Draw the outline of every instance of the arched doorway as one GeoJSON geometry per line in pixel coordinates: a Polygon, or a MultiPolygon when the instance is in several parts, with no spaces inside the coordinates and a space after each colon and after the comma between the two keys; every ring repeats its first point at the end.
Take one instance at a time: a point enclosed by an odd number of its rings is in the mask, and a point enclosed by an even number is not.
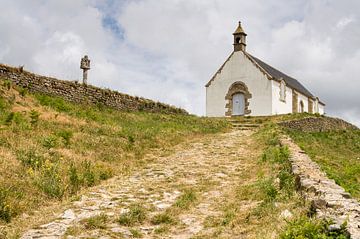
{"type": "Polygon", "coordinates": [[[227,100],[226,107],[225,105],[226,110],[225,114],[226,116],[247,115],[251,113],[251,111],[249,108],[249,100],[252,96],[249,91],[247,87],[244,82],[238,81],[232,84],[229,89],[227,95],[226,93],[225,99],[227,100]]]}
{"type": "Polygon", "coordinates": [[[304,113],[304,104],[302,100],[301,100],[299,105],[300,107],[299,106],[299,111],[300,113],[304,113]]]}
{"type": "Polygon", "coordinates": [[[232,107],[233,105],[232,114],[234,116],[240,116],[245,114],[245,98],[243,93],[235,93],[232,98],[232,107]]]}

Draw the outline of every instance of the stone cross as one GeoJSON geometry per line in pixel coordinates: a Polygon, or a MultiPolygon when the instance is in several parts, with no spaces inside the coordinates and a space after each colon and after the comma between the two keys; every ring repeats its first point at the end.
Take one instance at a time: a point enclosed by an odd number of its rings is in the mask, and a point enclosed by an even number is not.
{"type": "Polygon", "coordinates": [[[90,60],[86,54],[81,60],[80,68],[83,69],[83,84],[87,84],[87,72],[90,68],[90,60]]]}

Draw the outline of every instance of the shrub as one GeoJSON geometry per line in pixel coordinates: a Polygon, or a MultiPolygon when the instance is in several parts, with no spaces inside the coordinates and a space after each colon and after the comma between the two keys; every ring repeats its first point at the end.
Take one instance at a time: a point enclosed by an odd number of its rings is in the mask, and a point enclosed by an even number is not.
{"type": "Polygon", "coordinates": [[[145,208],[138,204],[134,204],[130,206],[129,211],[129,212],[121,214],[119,218],[118,219],[118,223],[122,225],[129,226],[133,225],[137,223],[142,223],[146,218],[147,217],[145,208]]]}

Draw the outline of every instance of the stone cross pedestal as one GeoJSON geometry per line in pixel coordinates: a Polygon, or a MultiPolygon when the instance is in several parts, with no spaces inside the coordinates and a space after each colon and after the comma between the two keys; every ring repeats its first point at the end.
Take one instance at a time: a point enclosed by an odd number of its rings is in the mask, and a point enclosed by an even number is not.
{"type": "Polygon", "coordinates": [[[80,68],[83,69],[83,84],[87,84],[87,72],[90,68],[90,60],[86,54],[81,60],[80,68]]]}

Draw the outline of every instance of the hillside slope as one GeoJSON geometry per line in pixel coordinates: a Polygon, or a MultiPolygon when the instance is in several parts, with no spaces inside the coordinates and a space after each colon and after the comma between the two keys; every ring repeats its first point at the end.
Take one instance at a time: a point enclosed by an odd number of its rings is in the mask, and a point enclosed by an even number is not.
{"type": "Polygon", "coordinates": [[[83,189],[94,185],[115,175],[125,174],[131,172],[141,165],[146,164],[145,154],[160,149],[164,152],[170,151],[172,146],[192,138],[226,130],[228,124],[223,120],[213,120],[180,114],[168,114],[137,112],[122,112],[99,106],[74,104],[55,97],[51,97],[39,94],[31,95],[24,89],[16,87],[6,80],[0,80],[0,227],[23,213],[30,214],[44,206],[64,200],[70,199],[83,189]]]}

